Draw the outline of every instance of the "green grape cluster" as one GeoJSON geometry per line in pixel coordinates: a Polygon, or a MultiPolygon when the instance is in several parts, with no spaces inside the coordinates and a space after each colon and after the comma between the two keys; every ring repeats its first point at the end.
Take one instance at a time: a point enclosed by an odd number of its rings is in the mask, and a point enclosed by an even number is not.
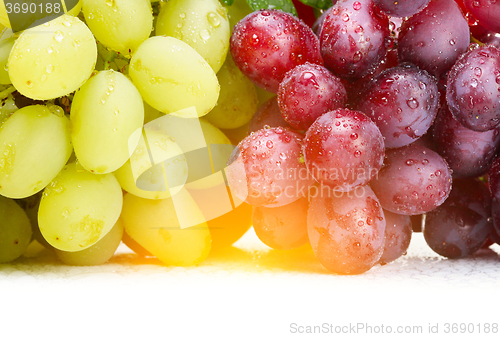
{"type": "Polygon", "coordinates": [[[211,249],[230,245],[243,235],[251,221],[248,209],[214,223],[195,199],[204,192],[220,187],[222,176],[212,175],[214,168],[224,168],[234,147],[232,129],[246,128],[259,104],[256,88],[237,68],[228,52],[232,26],[252,10],[244,0],[238,0],[231,9],[218,0],[82,0],[73,8],[47,22],[16,33],[12,31],[4,2],[0,0],[0,263],[10,262],[21,257],[31,242],[36,241],[56,254],[63,263],[76,266],[101,264],[109,261],[122,241],[144,256],[155,256],[165,264],[184,266],[198,264],[207,257],[211,249]],[[239,213],[244,215],[243,226],[232,226],[239,213]],[[217,230],[217,239],[212,245],[211,232],[217,230]]]}

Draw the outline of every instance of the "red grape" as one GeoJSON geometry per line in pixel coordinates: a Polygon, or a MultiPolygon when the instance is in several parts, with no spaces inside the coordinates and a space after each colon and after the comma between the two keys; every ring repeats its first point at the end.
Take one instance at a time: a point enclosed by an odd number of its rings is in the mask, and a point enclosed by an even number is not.
{"type": "Polygon", "coordinates": [[[435,152],[422,146],[412,144],[405,147],[387,151],[384,165],[376,178],[371,181],[371,186],[378,197],[383,208],[398,214],[414,215],[429,212],[444,202],[450,193],[452,180],[450,170],[445,160],[435,152]]]}
{"type": "Polygon", "coordinates": [[[330,73],[327,69],[322,66],[310,63],[306,63],[298,66],[286,74],[278,89],[278,94],[277,98],[281,113],[286,121],[296,129],[305,131],[321,115],[329,111],[344,107],[347,100],[347,94],[345,89],[339,78],[330,73]]]}
{"type": "Polygon", "coordinates": [[[384,234],[386,223],[382,209],[373,191],[367,186],[362,186],[351,192],[345,193],[340,196],[322,195],[313,198],[309,206],[307,221],[309,239],[315,253],[321,264],[331,271],[340,274],[358,274],[367,271],[379,261],[384,249],[384,234]]]}
{"type": "Polygon", "coordinates": [[[497,156],[493,162],[489,170],[488,179],[488,183],[489,189],[492,195],[495,199],[500,200],[500,156],[497,156]]]}
{"type": "Polygon", "coordinates": [[[309,171],[317,181],[328,185],[339,191],[346,192],[351,190],[358,186],[367,184],[378,172],[382,165],[384,157],[384,144],[382,135],[376,125],[367,116],[360,112],[347,109],[340,109],[326,113],[319,117],[307,131],[304,143],[304,158],[309,171]]]}
{"type": "Polygon", "coordinates": [[[326,67],[333,71],[338,76],[349,78],[361,78],[377,66],[386,54],[391,41],[389,27],[389,18],[374,5],[372,0],[339,0],[332,8],[322,24],[320,39],[321,47],[321,54],[324,59],[326,67]]]}
{"type": "Polygon", "coordinates": [[[376,123],[384,137],[385,147],[390,148],[396,148],[410,144],[427,132],[437,114],[439,95],[436,80],[426,72],[410,64],[405,64],[385,71],[374,80],[362,97],[357,109],[367,114],[376,123]]]}
{"type": "Polygon", "coordinates": [[[443,256],[450,258],[457,258],[469,256],[481,248],[488,238],[493,229],[490,217],[491,211],[491,198],[487,188],[484,183],[476,179],[454,180],[452,192],[445,203],[436,209],[426,214],[426,220],[423,233],[426,241],[431,249],[443,256]]]}
{"type": "Polygon", "coordinates": [[[256,234],[263,243],[274,249],[291,249],[299,247],[308,241],[307,228],[307,215],[308,203],[307,198],[301,198],[285,206],[269,208],[270,207],[254,207],[252,217],[252,221],[256,234]]]}
{"type": "Polygon", "coordinates": [[[449,70],[459,55],[467,50],[470,40],[468,24],[458,6],[453,0],[432,0],[422,11],[404,20],[401,29],[398,40],[398,55],[401,62],[410,62],[429,72],[437,77],[449,70]]]}
{"type": "Polygon", "coordinates": [[[492,46],[483,46],[471,50],[462,56],[454,65],[448,74],[446,94],[446,98],[450,111],[461,124],[470,129],[476,131],[484,131],[491,130],[500,125],[500,50],[492,46]]]}
{"type": "Polygon", "coordinates": [[[283,119],[276,97],[272,97],[258,108],[251,120],[248,127],[248,134],[255,132],[267,126],[270,127],[279,127],[277,126],[286,127],[290,125],[283,119]]]}
{"type": "Polygon", "coordinates": [[[391,0],[373,0],[376,5],[383,11],[389,15],[399,17],[406,17],[414,15],[420,11],[428,4],[430,0],[397,0],[399,1],[391,0]]]}
{"type": "Polygon", "coordinates": [[[464,3],[469,12],[479,21],[480,25],[490,30],[495,32],[500,33],[500,3],[496,0],[464,0],[464,3]]]}
{"type": "Polygon", "coordinates": [[[491,165],[500,145],[500,133],[498,128],[484,132],[479,132],[471,130],[461,125],[453,116],[445,103],[441,108],[433,127],[433,141],[435,150],[446,160],[450,167],[454,178],[461,178],[478,176],[486,172],[491,165]]]}
{"type": "Polygon", "coordinates": [[[279,207],[293,202],[303,196],[307,196],[307,188],[315,182],[308,173],[304,163],[301,149],[303,136],[287,128],[277,127],[268,129],[261,129],[249,135],[240,142],[231,156],[226,172],[229,185],[233,193],[240,199],[254,206],[279,207]]]}
{"type": "Polygon", "coordinates": [[[396,214],[385,210],[384,211],[386,222],[384,250],[382,257],[380,259],[380,264],[386,264],[396,260],[404,254],[405,254],[410,244],[412,233],[412,222],[409,215],[396,214]]]}
{"type": "Polygon", "coordinates": [[[308,62],[316,63],[322,65],[323,61],[320,54],[318,39],[311,29],[300,20],[288,13],[278,10],[262,10],[250,14],[240,21],[234,28],[230,43],[230,50],[234,60],[239,69],[257,85],[268,91],[276,93],[279,85],[285,74],[296,66],[308,62]]]}

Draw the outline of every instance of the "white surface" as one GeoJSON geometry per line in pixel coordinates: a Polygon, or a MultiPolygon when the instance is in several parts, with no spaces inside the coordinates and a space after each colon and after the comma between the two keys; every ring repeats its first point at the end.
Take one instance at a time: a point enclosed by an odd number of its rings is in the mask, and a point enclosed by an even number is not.
{"type": "MultiPolygon", "coordinates": [[[[310,250],[302,249],[290,252],[281,252],[268,249],[257,241],[253,233],[249,232],[236,246],[211,257],[199,266],[186,268],[164,266],[155,259],[142,259],[122,246],[112,260],[103,266],[89,267],[71,267],[61,264],[53,255],[46,252],[35,258],[22,258],[13,263],[0,266],[0,336],[11,336],[34,331],[42,336],[95,335],[175,336],[213,335],[218,336],[276,336],[299,335],[291,332],[290,324],[309,325],[331,324],[338,326],[361,323],[379,326],[417,325],[423,327],[423,334],[391,334],[396,335],[426,335],[429,324],[439,323],[440,335],[444,335],[444,323],[500,323],[500,317],[497,313],[500,296],[500,258],[494,250],[483,250],[471,258],[460,260],[448,260],[440,257],[427,247],[421,234],[415,233],[407,255],[387,266],[377,266],[363,275],[343,276],[329,274],[318,262],[310,250]]],[[[363,329],[355,335],[363,335],[363,329]]]]}

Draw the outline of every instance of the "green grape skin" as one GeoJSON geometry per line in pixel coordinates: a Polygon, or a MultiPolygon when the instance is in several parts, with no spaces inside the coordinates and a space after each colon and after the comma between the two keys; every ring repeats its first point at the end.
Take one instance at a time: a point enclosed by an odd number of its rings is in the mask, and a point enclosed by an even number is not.
{"type": "Polygon", "coordinates": [[[72,150],[69,127],[69,121],[60,107],[56,106],[31,105],[18,110],[1,125],[0,130],[0,195],[16,199],[25,198],[37,193],[50,183],[64,166],[70,157],[72,150]]]}
{"type": "Polygon", "coordinates": [[[1,99],[0,108],[0,127],[16,110],[17,112],[18,108],[15,103],[14,99],[12,95],[9,95],[9,96],[2,100],[1,99]]]}
{"type": "Polygon", "coordinates": [[[151,33],[153,22],[153,17],[150,2],[146,0],[112,0],[108,1],[92,0],[83,0],[82,9],[87,24],[99,42],[127,57],[131,57],[141,43],[149,37],[151,33]]]}
{"type": "Polygon", "coordinates": [[[216,104],[220,90],[216,74],[205,60],[191,47],[185,43],[173,37],[157,36],[148,39],[141,44],[131,60],[129,74],[144,100],[155,109],[167,114],[183,115],[183,110],[195,106],[197,118],[207,114],[216,104]]]}
{"type": "Polygon", "coordinates": [[[31,241],[32,232],[29,220],[23,209],[13,200],[0,196],[0,263],[5,263],[10,262],[21,256],[25,251],[31,241]]]}
{"type": "Polygon", "coordinates": [[[233,147],[210,147],[217,144],[228,145],[232,143],[223,132],[203,118],[199,119],[184,118],[173,116],[165,116],[148,123],[148,127],[154,130],[163,130],[180,148],[182,152],[186,154],[196,150],[210,148],[211,163],[207,163],[205,157],[198,155],[189,157],[189,168],[187,181],[190,181],[185,186],[190,188],[203,189],[218,186],[221,182],[217,176],[207,176],[207,165],[220,168],[225,167],[231,153],[233,147]]]}
{"type": "Polygon", "coordinates": [[[133,84],[124,74],[111,70],[107,70],[98,73],[90,78],[76,93],[72,102],[70,118],[72,124],[71,137],[77,159],[84,168],[93,173],[102,174],[113,172],[122,166],[129,158],[139,141],[140,133],[144,120],[144,106],[141,96],[133,84]]]}
{"type": "Polygon", "coordinates": [[[89,248],[75,252],[68,252],[55,249],[55,252],[58,258],[64,263],[68,265],[79,266],[91,266],[104,264],[114,255],[122,239],[124,231],[120,218],[106,235],[89,248]]]}
{"type": "Polygon", "coordinates": [[[141,135],[139,143],[129,160],[121,167],[114,174],[122,188],[126,191],[140,197],[148,199],[164,199],[170,197],[181,189],[187,179],[188,173],[188,167],[182,151],[169,135],[162,130],[145,129],[147,140],[141,135]],[[142,184],[153,187],[148,190],[142,189],[137,186],[142,184]],[[164,178],[167,168],[169,173],[166,183],[164,178]],[[152,156],[154,163],[150,162],[152,156]],[[139,179],[136,183],[134,177],[139,179]],[[170,186],[166,185],[170,182],[170,186]]]}
{"type": "Polygon", "coordinates": [[[67,95],[79,88],[90,76],[94,68],[97,57],[97,49],[95,40],[91,32],[83,22],[75,17],[65,14],[49,22],[29,29],[22,32],[11,50],[8,61],[8,70],[10,79],[15,88],[25,96],[37,100],[48,100],[67,95]]]}
{"type": "Polygon", "coordinates": [[[174,37],[185,42],[198,52],[208,63],[217,74],[223,64],[229,49],[230,29],[227,14],[227,10],[222,6],[218,0],[170,0],[162,6],[156,24],[156,36],[162,35],[174,37]]]}
{"type": "Polygon", "coordinates": [[[208,256],[211,246],[211,238],[209,229],[194,201],[187,191],[183,189],[176,195],[177,203],[182,204],[185,210],[189,210],[190,216],[200,220],[195,220],[199,225],[181,229],[176,213],[176,209],[171,198],[160,200],[153,200],[143,199],[128,193],[124,198],[124,206],[121,218],[128,235],[140,245],[167,265],[186,266],[199,264],[208,256]]]}
{"type": "Polygon", "coordinates": [[[152,257],[154,256],[141,246],[134,240],[124,231],[122,241],[126,246],[138,255],[142,257],[152,257]]]}
{"type": "Polygon", "coordinates": [[[221,88],[217,105],[204,117],[215,126],[222,129],[234,129],[242,126],[249,122],[257,109],[258,103],[258,99],[254,84],[239,70],[230,56],[228,56],[223,66],[217,74],[218,80],[221,88]]]}
{"type": "Polygon", "coordinates": [[[48,243],[59,250],[70,251],[81,251],[93,245],[108,233],[116,222],[122,209],[123,197],[120,186],[112,174],[96,175],[89,172],[75,162],[66,166],[44,191],[40,203],[38,215],[38,222],[41,233],[48,243]]]}
{"type": "MultiPolygon", "coordinates": [[[[77,4],[72,8],[68,11],[67,12],[66,14],[74,16],[78,16],[81,11],[82,7],[82,2],[83,1],[79,0],[77,4]]],[[[67,8],[66,1],[64,0],[61,1],[65,4],[67,10],[67,8]]]]}
{"type": "Polygon", "coordinates": [[[253,11],[248,4],[246,0],[235,0],[233,4],[230,6],[226,7],[228,11],[228,16],[231,30],[232,32],[233,27],[246,16],[251,13],[253,12],[253,11]]]}
{"type": "MultiPolygon", "coordinates": [[[[11,79],[10,81],[9,75],[5,68],[7,65],[8,59],[13,46],[16,40],[15,36],[11,35],[4,31],[1,37],[0,44],[0,84],[11,84],[11,79]]],[[[8,31],[12,32],[11,30],[8,31]]]]}

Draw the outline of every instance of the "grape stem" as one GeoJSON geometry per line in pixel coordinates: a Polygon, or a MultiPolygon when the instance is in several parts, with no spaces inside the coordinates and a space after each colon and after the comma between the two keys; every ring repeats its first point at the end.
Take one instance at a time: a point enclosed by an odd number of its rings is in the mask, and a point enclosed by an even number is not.
{"type": "Polygon", "coordinates": [[[0,100],[2,100],[6,98],[11,94],[16,91],[15,87],[14,86],[10,86],[10,87],[0,92],[0,100]]]}

